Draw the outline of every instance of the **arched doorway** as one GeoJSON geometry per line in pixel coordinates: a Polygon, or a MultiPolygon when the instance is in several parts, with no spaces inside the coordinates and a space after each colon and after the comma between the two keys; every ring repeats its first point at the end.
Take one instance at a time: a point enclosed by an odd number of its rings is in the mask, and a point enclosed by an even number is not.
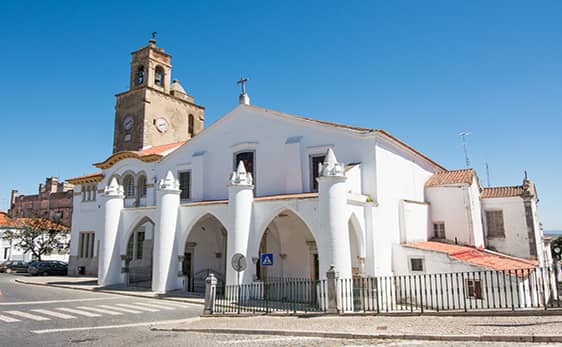
{"type": "Polygon", "coordinates": [[[152,288],[152,282],[153,249],[154,231],[154,222],[148,218],[144,218],[134,227],[128,239],[126,253],[126,262],[128,270],[128,285],[135,287],[152,288]]]}
{"type": "Polygon", "coordinates": [[[350,247],[351,265],[351,271],[352,277],[363,277],[365,274],[365,260],[363,248],[363,240],[361,228],[356,216],[352,214],[348,222],[348,234],[350,247]]]}
{"type": "Polygon", "coordinates": [[[319,279],[319,262],[317,245],[314,237],[308,227],[299,216],[290,210],[283,210],[275,216],[266,228],[261,238],[259,246],[260,259],[262,254],[269,253],[272,255],[272,266],[262,266],[259,258],[256,262],[256,279],[264,281],[284,278],[319,279]]]}
{"type": "Polygon", "coordinates": [[[205,293],[205,280],[211,272],[218,279],[217,288],[224,287],[226,271],[227,243],[227,236],[226,229],[220,221],[213,215],[207,214],[199,219],[193,226],[190,231],[184,249],[184,255],[182,267],[182,272],[187,278],[187,292],[205,293]]]}

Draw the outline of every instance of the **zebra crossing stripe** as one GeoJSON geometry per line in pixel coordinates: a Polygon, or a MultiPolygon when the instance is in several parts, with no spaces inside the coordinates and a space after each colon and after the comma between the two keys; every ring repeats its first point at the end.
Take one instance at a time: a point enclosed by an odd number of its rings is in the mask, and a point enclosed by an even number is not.
{"type": "Polygon", "coordinates": [[[68,312],[80,315],[87,317],[101,317],[101,315],[96,313],[93,313],[81,310],[74,309],[68,308],[57,308],[57,310],[68,312]]]}
{"type": "Polygon", "coordinates": [[[81,306],[77,309],[92,311],[105,314],[112,315],[121,315],[124,313],[112,311],[104,309],[92,307],[81,306]]]}
{"type": "Polygon", "coordinates": [[[150,308],[156,308],[166,310],[175,310],[176,308],[168,306],[154,304],[138,302],[135,302],[135,304],[143,306],[146,306],[150,308]]]}
{"type": "Polygon", "coordinates": [[[151,308],[136,306],[138,305],[122,304],[115,304],[118,306],[128,308],[137,309],[142,311],[151,312],[157,312],[160,310],[151,308]]]}
{"type": "Polygon", "coordinates": [[[50,318],[39,316],[24,312],[18,311],[4,311],[4,313],[21,317],[37,321],[45,321],[50,320],[50,318]]]}
{"type": "Polygon", "coordinates": [[[121,311],[123,312],[136,314],[143,313],[140,311],[138,311],[124,308],[111,306],[107,305],[99,305],[97,306],[106,309],[121,311]]]}
{"type": "Polygon", "coordinates": [[[9,316],[0,315],[0,321],[6,322],[8,323],[21,321],[19,319],[8,317],[9,316]]]}
{"type": "Polygon", "coordinates": [[[30,311],[40,313],[46,315],[55,317],[63,319],[75,319],[76,317],[62,313],[57,312],[49,310],[43,309],[34,309],[30,311]]]}

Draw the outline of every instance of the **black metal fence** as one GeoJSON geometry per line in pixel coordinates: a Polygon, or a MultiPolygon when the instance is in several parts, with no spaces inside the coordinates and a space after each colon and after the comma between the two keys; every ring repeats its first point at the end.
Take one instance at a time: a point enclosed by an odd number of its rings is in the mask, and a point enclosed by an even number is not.
{"type": "Polygon", "coordinates": [[[226,285],[223,293],[217,293],[213,310],[213,314],[244,313],[270,313],[281,312],[290,314],[314,312],[324,312],[326,309],[326,303],[327,289],[325,280],[297,279],[293,278],[289,279],[277,278],[266,281],[249,284],[235,285],[226,285]]]}
{"type": "Polygon", "coordinates": [[[269,278],[261,282],[238,285],[226,285],[223,293],[216,293],[212,314],[269,313],[281,312],[291,314],[328,311],[328,307],[342,313],[357,312],[388,313],[401,312],[414,312],[418,313],[448,311],[465,312],[483,310],[524,310],[560,308],[560,300],[557,286],[560,275],[558,266],[555,264],[549,267],[506,270],[496,270],[370,277],[338,278],[329,283],[330,280],[315,280],[291,278],[269,278]],[[333,298],[332,302],[328,303],[328,297],[333,298]]]}

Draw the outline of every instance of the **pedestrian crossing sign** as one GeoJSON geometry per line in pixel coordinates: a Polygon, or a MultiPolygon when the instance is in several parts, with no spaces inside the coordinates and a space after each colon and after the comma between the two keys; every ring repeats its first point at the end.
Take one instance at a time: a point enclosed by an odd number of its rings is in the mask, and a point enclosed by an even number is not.
{"type": "Polygon", "coordinates": [[[260,264],[263,266],[273,266],[273,254],[271,253],[262,253],[260,259],[260,264]]]}

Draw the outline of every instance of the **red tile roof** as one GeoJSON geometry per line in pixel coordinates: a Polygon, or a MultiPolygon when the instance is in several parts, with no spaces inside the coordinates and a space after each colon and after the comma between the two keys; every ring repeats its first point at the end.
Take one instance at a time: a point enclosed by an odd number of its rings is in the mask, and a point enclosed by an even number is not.
{"type": "Polygon", "coordinates": [[[85,175],[66,179],[66,181],[72,184],[76,184],[81,182],[90,181],[100,181],[104,178],[102,172],[97,172],[95,173],[87,174],[85,175]]]}
{"type": "Polygon", "coordinates": [[[522,196],[524,192],[523,186],[508,186],[504,187],[497,187],[483,188],[481,194],[481,198],[494,198],[513,197],[522,196]]]}
{"type": "Polygon", "coordinates": [[[281,200],[294,199],[318,198],[318,193],[297,193],[295,194],[285,194],[275,195],[265,196],[255,197],[253,200],[258,201],[281,200]]]}
{"type": "Polygon", "coordinates": [[[6,212],[0,211],[0,227],[3,227],[14,226],[14,221],[10,218],[6,212]]]}
{"type": "Polygon", "coordinates": [[[463,183],[470,184],[472,183],[476,174],[473,169],[460,169],[462,170],[443,171],[439,171],[429,178],[425,185],[427,187],[447,185],[450,184],[459,184],[463,183]]]}
{"type": "Polygon", "coordinates": [[[56,223],[44,218],[12,218],[8,216],[6,212],[0,212],[0,227],[6,227],[19,228],[30,227],[42,230],[57,229],[65,231],[69,231],[69,228],[61,224],[56,223]]]}
{"type": "Polygon", "coordinates": [[[464,262],[480,267],[496,270],[516,270],[533,268],[537,266],[537,262],[505,255],[483,249],[478,249],[473,247],[450,244],[433,241],[428,241],[426,242],[420,242],[406,245],[414,248],[434,251],[446,253],[452,258],[464,262]]]}
{"type": "Polygon", "coordinates": [[[176,149],[188,141],[179,141],[181,142],[177,142],[163,145],[159,146],[151,147],[138,151],[131,151],[141,156],[143,156],[153,154],[157,154],[164,155],[169,154],[166,152],[171,152],[171,151],[176,149]]]}

